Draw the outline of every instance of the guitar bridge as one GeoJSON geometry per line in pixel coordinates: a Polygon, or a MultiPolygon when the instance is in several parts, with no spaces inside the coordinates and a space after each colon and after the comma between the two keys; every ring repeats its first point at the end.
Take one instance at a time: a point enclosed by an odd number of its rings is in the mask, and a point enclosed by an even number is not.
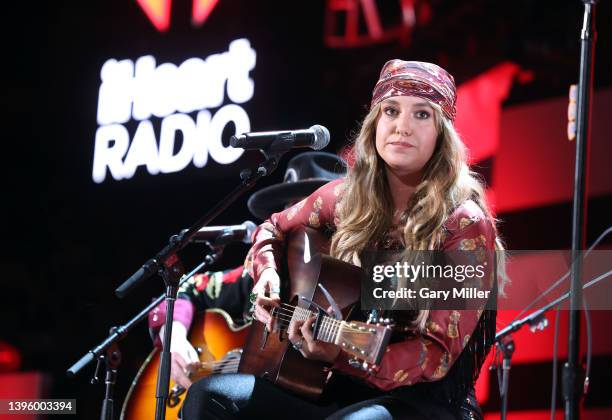
{"type": "Polygon", "coordinates": [[[359,369],[365,372],[372,373],[374,365],[371,365],[365,361],[360,361],[360,360],[356,358],[352,358],[348,360],[348,363],[351,367],[359,369]]]}

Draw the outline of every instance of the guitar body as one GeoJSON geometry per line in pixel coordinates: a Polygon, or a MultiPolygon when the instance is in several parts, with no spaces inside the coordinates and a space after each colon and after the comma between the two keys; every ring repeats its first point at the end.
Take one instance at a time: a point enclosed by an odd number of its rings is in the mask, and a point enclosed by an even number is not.
{"type": "MultiPolygon", "coordinates": [[[[209,362],[222,359],[227,354],[241,348],[246,338],[249,325],[237,326],[225,311],[218,309],[212,309],[206,311],[202,316],[198,316],[191,328],[188,339],[198,352],[201,362],[209,362]]],[[[159,349],[155,348],[150,354],[142,365],[130,387],[122,408],[120,419],[125,420],[155,419],[156,401],[155,397],[160,356],[159,349]]],[[[166,420],[176,420],[186,393],[182,392],[170,397],[166,407],[166,420]]],[[[169,389],[173,390],[175,383],[171,379],[169,389]]],[[[206,375],[195,376],[194,380],[206,375]]]]}
{"type": "MultiPolygon", "coordinates": [[[[302,300],[298,301],[297,296],[302,296],[318,304],[325,309],[329,308],[329,303],[317,285],[321,283],[333,297],[342,311],[343,318],[348,317],[355,304],[359,302],[361,287],[361,269],[355,266],[319,253],[318,249],[324,249],[327,238],[323,237],[321,233],[311,229],[294,233],[288,245],[287,254],[288,275],[290,279],[288,290],[281,290],[282,301],[304,308],[312,306],[307,302],[302,300]]],[[[328,373],[323,362],[308,360],[292,347],[286,335],[275,333],[265,334],[265,325],[255,320],[245,342],[238,372],[253,374],[258,377],[265,378],[294,393],[311,400],[316,400],[321,394],[327,380],[328,373]]]]}

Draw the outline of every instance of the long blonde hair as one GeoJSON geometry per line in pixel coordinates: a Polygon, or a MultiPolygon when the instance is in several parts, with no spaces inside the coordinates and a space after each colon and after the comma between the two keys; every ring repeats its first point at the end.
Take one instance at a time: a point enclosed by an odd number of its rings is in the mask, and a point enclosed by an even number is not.
{"type": "MultiPolygon", "coordinates": [[[[495,228],[496,222],[486,202],[483,185],[477,174],[471,171],[467,163],[466,149],[452,123],[444,115],[438,105],[430,102],[433,109],[438,136],[434,153],[426,165],[422,179],[406,206],[408,210],[403,233],[404,243],[407,251],[438,249],[441,244],[444,224],[451,212],[466,200],[471,199],[479,206],[495,228]]],[[[337,210],[339,222],[332,238],[330,251],[332,256],[357,265],[361,264],[360,256],[372,239],[379,238],[391,228],[394,210],[394,206],[385,171],[385,163],[377,152],[375,144],[376,125],[381,111],[380,102],[370,110],[364,119],[354,143],[354,163],[346,178],[344,195],[337,210]]],[[[499,293],[503,295],[503,287],[508,279],[505,273],[503,245],[496,232],[495,244],[499,283],[499,293]]],[[[416,323],[423,328],[429,314],[427,310],[421,310],[416,323]]]]}

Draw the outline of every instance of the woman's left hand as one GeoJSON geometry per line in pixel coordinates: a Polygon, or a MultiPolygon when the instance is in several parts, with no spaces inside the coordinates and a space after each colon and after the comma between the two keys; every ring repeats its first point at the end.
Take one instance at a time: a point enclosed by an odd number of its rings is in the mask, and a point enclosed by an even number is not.
{"type": "Polygon", "coordinates": [[[316,318],[315,316],[305,320],[295,320],[290,323],[288,338],[295,348],[306,358],[312,360],[318,360],[331,363],[336,359],[341,349],[338,345],[315,340],[313,336],[312,325],[316,318]]]}

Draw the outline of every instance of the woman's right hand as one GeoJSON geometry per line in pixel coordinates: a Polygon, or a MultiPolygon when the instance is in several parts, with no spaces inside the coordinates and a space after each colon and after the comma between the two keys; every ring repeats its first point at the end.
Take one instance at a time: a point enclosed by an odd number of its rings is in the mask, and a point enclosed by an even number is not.
{"type": "Polygon", "coordinates": [[[252,292],[252,296],[255,296],[254,307],[254,312],[253,314],[256,319],[265,324],[268,331],[274,331],[274,319],[271,314],[272,308],[280,306],[280,277],[274,268],[269,267],[262,272],[257,283],[254,287],[252,292]]]}

